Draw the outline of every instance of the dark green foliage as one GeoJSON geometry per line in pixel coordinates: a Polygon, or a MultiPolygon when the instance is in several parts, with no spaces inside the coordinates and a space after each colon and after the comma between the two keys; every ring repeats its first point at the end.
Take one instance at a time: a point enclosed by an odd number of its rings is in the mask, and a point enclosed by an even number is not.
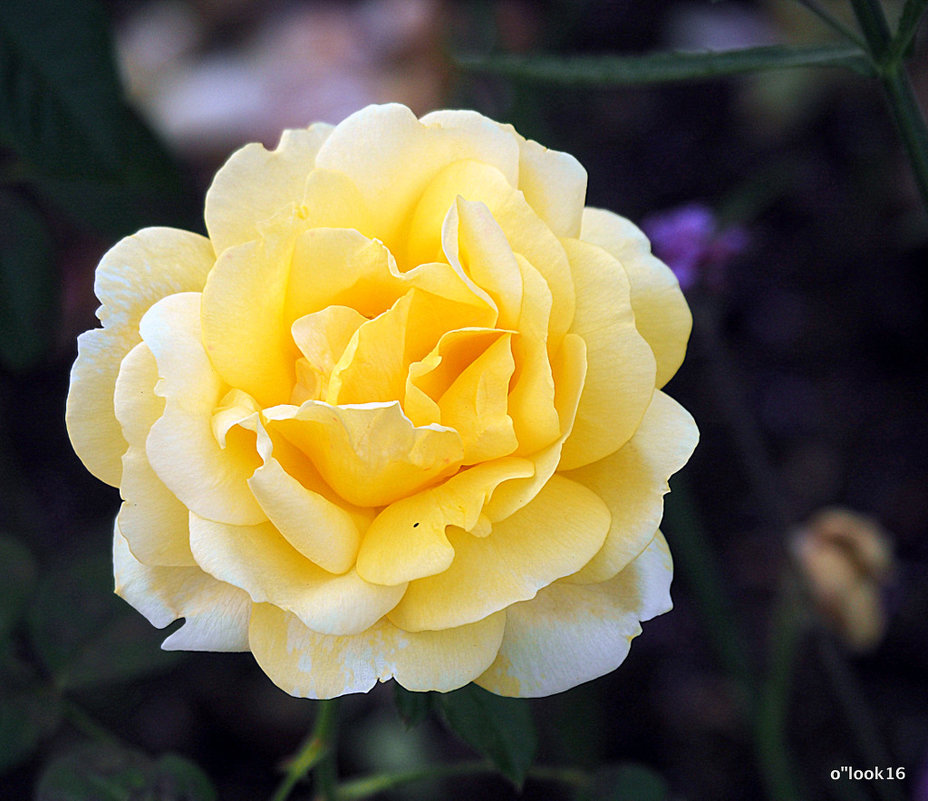
{"type": "Polygon", "coordinates": [[[194,764],[176,755],[166,755],[157,760],[153,760],[140,753],[112,744],[94,743],[83,745],[56,759],[47,767],[39,782],[36,794],[37,801],[133,801],[214,801],[216,793],[208,777],[194,764]]]}
{"type": "Polygon", "coordinates": [[[521,786],[534,757],[537,743],[535,727],[529,703],[526,699],[517,699],[500,697],[471,684],[456,691],[437,696],[444,717],[450,727],[460,738],[477,751],[491,760],[496,768],[516,785],[521,786]]]}

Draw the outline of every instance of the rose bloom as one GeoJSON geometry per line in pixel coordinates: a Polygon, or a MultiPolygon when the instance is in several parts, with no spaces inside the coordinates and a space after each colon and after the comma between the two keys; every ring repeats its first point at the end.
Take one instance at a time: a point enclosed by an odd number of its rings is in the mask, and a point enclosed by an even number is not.
{"type": "Polygon", "coordinates": [[[74,447],[90,471],[122,493],[114,540],[116,591],[158,627],[186,619],[164,642],[165,649],[250,651],[271,680],[292,695],[318,698],[363,691],[390,677],[413,691],[449,691],[472,681],[501,695],[541,697],[610,672],[623,661],[642,621],[669,610],[672,562],[659,526],[668,477],[688,460],[698,435],[690,415],[660,390],[682,362],[692,318],[672,272],[650,254],[648,240],[628,220],[584,205],[586,173],[574,157],[545,148],[472,111],[440,111],[418,119],[403,105],[369,106],[340,123],[286,131],[274,152],[253,143],[236,152],[218,172],[205,198],[206,237],[175,229],[151,227],[121,241],[103,257],[95,275],[102,327],[82,334],[71,378],[66,421],[74,447]]]}

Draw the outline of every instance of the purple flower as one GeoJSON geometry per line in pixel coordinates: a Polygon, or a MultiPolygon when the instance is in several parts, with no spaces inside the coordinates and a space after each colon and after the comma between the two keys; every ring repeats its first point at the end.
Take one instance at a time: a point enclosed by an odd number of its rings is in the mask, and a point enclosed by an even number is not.
{"type": "Polygon", "coordinates": [[[716,286],[721,283],[724,267],[747,247],[749,240],[746,230],[737,226],[719,229],[717,218],[709,208],[701,204],[695,203],[654,214],[643,221],[642,228],[651,240],[654,253],[673,270],[683,289],[688,289],[701,282],[716,286]]]}

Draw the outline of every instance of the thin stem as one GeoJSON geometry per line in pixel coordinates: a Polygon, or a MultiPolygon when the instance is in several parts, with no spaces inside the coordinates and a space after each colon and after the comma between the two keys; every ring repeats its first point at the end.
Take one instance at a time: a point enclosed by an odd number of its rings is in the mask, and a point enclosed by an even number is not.
{"type": "MultiPolygon", "coordinates": [[[[321,763],[328,761],[328,770],[334,770],[334,758],[332,750],[337,719],[337,701],[333,699],[318,702],[318,714],[312,731],[288,765],[286,774],[270,801],[285,801],[293,789],[306,775],[311,770],[321,763]]],[[[327,799],[335,799],[330,788],[320,788],[320,797],[327,799]]],[[[320,784],[327,784],[328,782],[320,780],[320,784]]]]}
{"type": "Polygon", "coordinates": [[[923,113],[919,107],[908,75],[902,62],[903,51],[896,52],[888,23],[878,0],[851,0],[855,15],[867,41],[871,57],[876,67],[895,122],[911,165],[918,189],[928,212],[928,130],[923,113]]]}
{"type": "Polygon", "coordinates": [[[768,797],[777,801],[801,798],[786,740],[786,726],[792,683],[792,675],[802,631],[799,609],[799,589],[793,576],[787,571],[782,580],[779,598],[775,609],[770,639],[770,658],[767,675],[761,687],[755,726],[755,741],[768,797]]]}
{"type": "Polygon", "coordinates": [[[90,716],[80,707],[72,701],[64,699],[62,710],[64,716],[73,727],[85,735],[96,741],[111,744],[122,744],[121,739],[90,716]]]}
{"type": "Polygon", "coordinates": [[[892,114],[910,162],[913,173],[922,199],[928,212],[928,128],[923,114],[917,103],[909,77],[901,63],[881,74],[881,81],[891,109],[892,114]]]}
{"type": "Polygon", "coordinates": [[[815,0],[796,0],[794,1],[803,6],[818,17],[836,32],[843,37],[856,44],[863,50],[867,50],[866,44],[860,36],[842,21],[833,15],[815,0]]]}
{"type": "MultiPolygon", "coordinates": [[[[864,695],[855,678],[838,652],[832,639],[823,634],[818,639],[819,656],[839,704],[852,732],[859,756],[869,765],[882,766],[890,766],[894,762],[882,743],[864,700],[864,695]]],[[[873,786],[881,801],[903,801],[904,797],[896,782],[884,781],[874,781],[873,786]]]]}
{"type": "MultiPolygon", "coordinates": [[[[409,771],[391,773],[387,772],[350,780],[342,783],[337,787],[334,797],[338,801],[349,801],[367,798],[376,794],[425,780],[499,773],[490,761],[476,760],[449,764],[440,764],[409,771]]],[[[529,769],[526,777],[533,780],[558,782],[580,788],[585,787],[590,781],[589,775],[583,771],[575,768],[556,766],[536,766],[529,769]]]]}

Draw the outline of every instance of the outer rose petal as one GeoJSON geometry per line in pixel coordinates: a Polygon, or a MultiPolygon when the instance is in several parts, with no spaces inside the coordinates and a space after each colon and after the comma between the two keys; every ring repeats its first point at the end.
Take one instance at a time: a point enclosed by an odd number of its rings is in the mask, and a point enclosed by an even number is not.
{"type": "Polygon", "coordinates": [[[148,228],[122,240],[104,255],[97,269],[95,281],[95,292],[102,305],[96,314],[105,328],[87,331],[78,338],[78,356],[72,368],[66,414],[68,431],[73,447],[89,471],[101,480],[114,486],[119,486],[122,468],[120,460],[127,447],[113,411],[113,393],[120,362],[139,340],[138,324],[145,311],[158,300],[176,292],[201,290],[215,259],[210,240],[196,234],[169,228],[148,228]]]}
{"type": "Polygon", "coordinates": [[[589,487],[605,501],[612,515],[612,525],[602,549],[580,572],[568,578],[570,582],[591,583],[605,581],[620,571],[637,556],[652,538],[659,525],[663,510],[663,497],[669,490],[667,479],[687,462],[698,440],[698,431],[692,418],[686,410],[663,392],[657,391],[639,427],[630,441],[617,452],[598,462],[564,474],[568,477],[589,487]]]}
{"type": "Polygon", "coordinates": [[[293,548],[270,523],[253,526],[233,526],[207,520],[190,514],[191,548],[199,565],[216,578],[244,589],[255,602],[268,602],[293,613],[316,632],[341,635],[360,633],[374,624],[396,604],[405,590],[405,585],[387,587],[370,584],[359,577],[355,570],[339,575],[328,573],[312,563],[293,548]]]}
{"type": "Polygon", "coordinates": [[[161,628],[179,617],[186,617],[186,623],[166,639],[162,647],[168,650],[248,651],[247,627],[252,603],[246,594],[237,588],[218,581],[197,567],[148,567],[135,559],[117,525],[114,536],[114,568],[117,593],[146,617],[154,626],[161,628]]]}
{"type": "Polygon", "coordinates": [[[239,525],[249,525],[264,521],[266,517],[245,483],[261,463],[253,444],[249,450],[247,439],[221,444],[213,433],[213,414],[219,404],[224,387],[204,351],[200,331],[200,294],[184,293],[164,298],[149,310],[140,325],[143,338],[155,356],[161,377],[155,392],[166,400],[164,414],[153,424],[147,440],[148,458],[157,475],[187,508],[206,517],[239,525]]]}
{"type": "Polygon", "coordinates": [[[401,631],[384,620],[356,636],[329,636],[317,634],[304,626],[295,616],[269,604],[256,604],[252,613],[249,640],[251,649],[262,670],[283,690],[294,696],[313,698],[329,698],[347,693],[369,691],[376,682],[392,678],[411,691],[449,691],[465,685],[483,672],[496,656],[505,626],[505,612],[492,615],[472,625],[438,631],[412,633],[401,631]]]}
{"type": "Polygon", "coordinates": [[[518,149],[514,139],[488,120],[476,114],[470,113],[471,125],[445,129],[438,125],[430,127],[419,121],[409,109],[397,104],[379,106],[369,106],[350,116],[337,126],[320,150],[316,160],[317,166],[343,173],[354,182],[369,207],[377,210],[376,236],[387,244],[394,253],[402,254],[403,248],[397,246],[402,225],[428,182],[445,166],[462,159],[476,159],[499,169],[512,186],[516,186],[518,171],[518,149]]]}
{"type": "Polygon", "coordinates": [[[493,524],[492,530],[486,537],[477,537],[457,529],[449,530],[448,535],[455,552],[452,564],[443,572],[411,582],[404,597],[388,616],[392,622],[406,630],[442,629],[474,622],[513,603],[531,598],[542,588],[578,569],[599,550],[609,527],[610,514],[602,500],[585,487],[555,474],[531,502],[504,520],[493,524]]]}
{"type": "Polygon", "coordinates": [[[670,269],[650,253],[650,244],[645,235],[629,221],[609,211],[589,207],[584,210],[581,239],[600,246],[617,258],[627,272],[631,286],[631,301],[637,327],[652,349],[657,361],[656,387],[661,388],[671,378],[682,363],[692,324],[692,316],[675,277],[670,269]]]}
{"type": "Polygon", "coordinates": [[[571,332],[580,335],[586,343],[588,368],[572,432],[564,443],[559,470],[569,469],[596,461],[615,451],[632,436],[649,404],[654,390],[655,362],[653,354],[635,326],[635,319],[629,304],[629,282],[619,263],[604,250],[577,240],[563,240],[573,271],[577,305],[571,332]]]}
{"type": "Polygon", "coordinates": [[[217,173],[206,195],[205,215],[208,232],[217,254],[234,245],[240,244],[259,238],[257,224],[269,218],[292,203],[302,200],[306,180],[313,168],[318,150],[333,129],[330,125],[318,123],[304,130],[285,130],[277,148],[269,152],[259,143],[249,144],[234,153],[217,173]]]}
{"type": "Polygon", "coordinates": [[[158,478],[149,464],[146,452],[146,442],[149,429],[163,412],[164,400],[153,393],[158,379],[157,363],[148,347],[140,342],[124,359],[116,383],[114,400],[116,413],[129,446],[122,458],[123,470],[120,493],[123,500],[118,519],[120,528],[136,558],[148,565],[192,566],[196,564],[190,552],[188,530],[188,511],[158,478]]]}
{"type": "Polygon", "coordinates": [[[477,684],[501,696],[540,697],[563,691],[612,671],[624,661],[632,640],[641,630],[640,623],[672,608],[669,592],[672,575],[672,564],[668,546],[659,532],[645,551],[613,579],[599,584],[582,586],[556,583],[541,591],[535,599],[512,606],[507,611],[507,626],[499,654],[493,665],[476,680],[477,684]]]}

